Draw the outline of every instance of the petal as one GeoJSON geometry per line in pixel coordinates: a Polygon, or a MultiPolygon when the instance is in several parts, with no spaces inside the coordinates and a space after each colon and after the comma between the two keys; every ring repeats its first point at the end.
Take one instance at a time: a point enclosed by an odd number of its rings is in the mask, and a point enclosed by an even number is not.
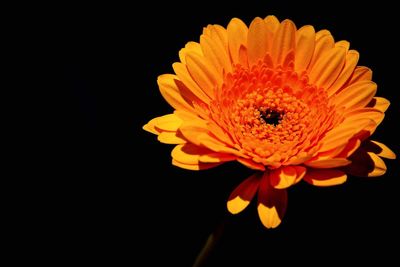
{"type": "Polygon", "coordinates": [[[350,123],[354,121],[361,120],[367,118],[374,121],[376,123],[375,124],[379,125],[383,120],[385,115],[386,114],[377,109],[371,108],[362,108],[360,109],[354,110],[345,114],[346,118],[344,122],[346,123],[350,123]]]}
{"type": "Polygon", "coordinates": [[[383,160],[373,152],[368,152],[362,148],[358,149],[350,158],[352,162],[351,164],[341,169],[345,172],[355,176],[364,177],[374,177],[383,175],[386,171],[386,166],[383,160]]]}
{"type": "Polygon", "coordinates": [[[237,161],[242,164],[251,169],[262,171],[265,171],[265,169],[264,165],[255,162],[251,159],[241,158],[237,158],[237,161]]]}
{"type": "Polygon", "coordinates": [[[300,72],[306,70],[311,60],[312,56],[314,52],[315,42],[315,31],[313,26],[307,25],[299,29],[296,34],[296,43],[295,66],[295,70],[300,72]]]}
{"type": "Polygon", "coordinates": [[[188,143],[187,144],[179,145],[175,146],[171,153],[172,158],[177,161],[189,165],[198,164],[199,162],[200,155],[209,153],[211,151],[207,149],[202,147],[201,147],[188,143]]]}
{"type": "Polygon", "coordinates": [[[342,40],[340,41],[339,41],[335,43],[335,47],[341,47],[345,49],[347,51],[349,50],[350,44],[348,41],[342,40]]]}
{"type": "Polygon", "coordinates": [[[266,26],[270,32],[275,33],[279,27],[280,23],[276,16],[272,15],[268,15],[268,16],[264,18],[264,19],[266,26]]]}
{"type": "Polygon", "coordinates": [[[273,42],[271,50],[271,54],[273,58],[273,61],[276,66],[283,65],[285,59],[288,54],[295,51],[295,47],[296,39],[295,35],[296,33],[296,26],[292,21],[288,20],[284,20],[280,25],[274,36],[273,42]]]}
{"type": "Polygon", "coordinates": [[[205,155],[201,155],[199,159],[200,162],[209,163],[215,163],[232,161],[237,159],[237,156],[231,155],[232,154],[220,153],[209,153],[205,155]]]}
{"type": "Polygon", "coordinates": [[[159,129],[155,128],[155,126],[154,122],[155,122],[157,118],[155,118],[151,120],[146,124],[142,127],[142,129],[154,134],[158,135],[162,132],[159,129]]]}
{"type": "Polygon", "coordinates": [[[372,79],[372,71],[368,67],[362,66],[357,66],[353,74],[348,83],[348,85],[352,84],[357,82],[366,80],[367,81],[371,81],[372,79]]]}
{"type": "Polygon", "coordinates": [[[376,94],[377,86],[375,82],[365,80],[355,83],[344,89],[340,93],[335,96],[334,103],[337,107],[344,107],[347,109],[355,109],[364,107],[371,101],[372,97],[376,94]]]}
{"type": "Polygon", "coordinates": [[[169,114],[159,117],[156,118],[149,122],[149,123],[152,122],[157,129],[164,131],[177,131],[178,129],[181,125],[183,121],[177,116],[174,114],[169,114]]]}
{"type": "Polygon", "coordinates": [[[186,65],[177,62],[173,64],[173,67],[174,71],[178,77],[189,90],[197,97],[202,101],[207,104],[209,104],[211,99],[210,98],[197,84],[190,75],[187,69],[186,65]]]}
{"type": "Polygon", "coordinates": [[[310,63],[308,69],[313,69],[314,64],[326,53],[331,50],[334,46],[334,40],[331,34],[328,30],[322,30],[316,33],[315,46],[314,53],[310,63]]]}
{"type": "Polygon", "coordinates": [[[260,219],[263,225],[267,228],[276,228],[281,222],[283,218],[286,211],[287,205],[287,190],[276,189],[272,187],[269,180],[269,176],[268,172],[265,172],[261,180],[259,185],[258,196],[258,206],[257,208],[260,219]]]}
{"type": "Polygon", "coordinates": [[[161,93],[165,100],[174,108],[178,110],[180,109],[189,111],[190,112],[194,112],[193,108],[192,108],[182,96],[176,83],[177,77],[177,76],[169,74],[159,75],[157,82],[161,93]]]}
{"type": "Polygon", "coordinates": [[[200,142],[199,137],[203,134],[208,134],[207,123],[204,121],[200,119],[196,120],[188,121],[185,121],[179,129],[180,131],[184,137],[186,139],[190,142],[196,145],[200,145],[200,142]]]}
{"type": "Polygon", "coordinates": [[[234,63],[238,63],[239,61],[239,50],[242,45],[245,46],[247,43],[247,39],[248,29],[246,25],[242,20],[235,18],[233,18],[228,25],[227,29],[228,37],[228,42],[229,50],[231,58],[234,63]]]}
{"type": "Polygon", "coordinates": [[[327,87],[327,91],[328,97],[329,97],[340,91],[340,90],[344,88],[344,84],[349,80],[352,75],[357,64],[359,59],[359,54],[356,50],[352,50],[347,53],[344,67],[336,81],[328,88],[327,87]]]}
{"type": "Polygon", "coordinates": [[[181,136],[179,132],[163,132],[159,134],[157,139],[162,143],[169,144],[182,144],[186,143],[186,140],[181,136]]]}
{"type": "Polygon", "coordinates": [[[264,20],[258,17],[251,22],[248,33],[247,47],[248,51],[248,60],[250,65],[257,64],[258,60],[263,59],[268,49],[267,44],[268,46],[268,39],[266,27],[264,20]]]}
{"type": "Polygon", "coordinates": [[[346,51],[341,47],[335,47],[326,53],[317,60],[314,66],[311,70],[309,76],[311,82],[316,85],[325,89],[329,88],[338,77],[344,65],[346,56],[346,51]]]}
{"type": "Polygon", "coordinates": [[[367,118],[358,120],[347,123],[344,122],[327,133],[325,137],[321,140],[322,144],[321,149],[320,147],[320,152],[330,150],[343,145],[347,144],[352,137],[370,125],[372,119],[367,118]]]}
{"type": "Polygon", "coordinates": [[[373,98],[367,106],[372,108],[380,110],[381,112],[385,112],[388,108],[390,105],[390,101],[387,100],[387,99],[380,97],[373,97],[373,98]]]}
{"type": "Polygon", "coordinates": [[[370,140],[369,140],[363,143],[363,149],[364,149],[369,152],[372,152],[377,155],[384,158],[391,159],[396,159],[396,154],[389,148],[384,144],[376,141],[370,140]]]}
{"type": "Polygon", "coordinates": [[[198,170],[204,170],[216,167],[219,165],[221,164],[219,163],[209,163],[211,164],[205,163],[200,163],[191,165],[189,164],[185,164],[177,161],[173,159],[172,160],[172,165],[179,167],[184,169],[197,171],[198,170]]]}
{"type": "Polygon", "coordinates": [[[231,65],[228,53],[224,45],[219,38],[211,38],[211,36],[203,34],[200,38],[200,44],[202,48],[204,55],[215,68],[218,74],[222,76],[223,74],[223,69],[227,72],[231,72],[231,65]]]}
{"type": "Polygon", "coordinates": [[[337,185],[342,184],[347,180],[347,176],[343,171],[331,169],[329,170],[319,170],[309,169],[303,179],[307,182],[311,184],[316,186],[320,186],[324,187],[337,185]]]}
{"type": "Polygon", "coordinates": [[[194,53],[198,54],[198,55],[202,56],[203,54],[200,44],[196,42],[188,42],[185,46],[185,48],[183,48],[179,51],[179,55],[180,61],[184,64],[186,64],[186,58],[187,54],[194,53]]]}
{"type": "Polygon", "coordinates": [[[270,177],[270,181],[272,186],[277,189],[282,189],[287,188],[294,184],[296,182],[297,174],[296,170],[294,167],[290,166],[285,166],[278,169],[271,171],[270,177]]]}
{"type": "Polygon", "coordinates": [[[292,166],[295,168],[296,172],[296,177],[295,184],[297,183],[301,180],[302,180],[306,173],[307,170],[308,169],[302,166],[292,166]]]}
{"type": "Polygon", "coordinates": [[[214,96],[214,88],[218,85],[218,81],[222,79],[218,74],[215,68],[203,57],[199,56],[195,54],[189,54],[186,58],[187,64],[187,68],[190,74],[193,79],[204,92],[212,99],[214,96]]]}
{"type": "Polygon", "coordinates": [[[305,165],[314,168],[320,168],[324,169],[329,168],[334,168],[348,165],[352,162],[345,158],[327,158],[325,159],[319,159],[315,160],[311,159],[311,160],[305,163],[305,165]]]}
{"type": "Polygon", "coordinates": [[[248,205],[253,198],[257,191],[259,185],[260,175],[258,172],[245,180],[238,186],[234,190],[229,197],[227,203],[227,208],[229,212],[233,214],[237,214],[244,210],[248,205]]]}

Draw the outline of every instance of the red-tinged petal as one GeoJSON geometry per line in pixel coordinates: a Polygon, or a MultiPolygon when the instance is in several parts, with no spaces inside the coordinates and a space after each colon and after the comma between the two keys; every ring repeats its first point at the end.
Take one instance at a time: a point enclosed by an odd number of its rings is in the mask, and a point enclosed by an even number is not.
{"type": "Polygon", "coordinates": [[[209,154],[201,155],[199,159],[200,162],[209,163],[217,163],[224,162],[233,161],[237,159],[237,156],[231,155],[232,154],[218,153],[207,153],[209,154]]]}
{"type": "Polygon", "coordinates": [[[289,187],[295,183],[297,177],[297,173],[295,168],[291,166],[284,166],[280,168],[275,170],[272,170],[270,174],[270,181],[272,186],[277,189],[284,189],[289,187]]]}
{"type": "Polygon", "coordinates": [[[183,144],[187,142],[179,133],[180,132],[161,132],[158,136],[158,138],[157,138],[161,143],[170,144],[183,144]]]}
{"type": "Polygon", "coordinates": [[[396,154],[389,148],[384,144],[376,141],[370,140],[363,142],[363,149],[369,152],[372,152],[377,155],[384,158],[391,159],[396,159],[396,154]]]}
{"type": "Polygon", "coordinates": [[[303,179],[307,182],[313,185],[318,186],[324,187],[337,185],[342,184],[347,180],[347,176],[343,171],[332,169],[326,170],[322,170],[308,169],[307,173],[306,174],[303,179]]]}
{"type": "Polygon", "coordinates": [[[233,19],[232,19],[228,25],[227,29],[228,37],[228,43],[230,55],[233,62],[234,63],[239,63],[239,50],[242,45],[246,47],[247,41],[248,27],[239,19],[235,18],[233,19]]]}
{"type": "Polygon", "coordinates": [[[260,219],[263,225],[267,228],[276,228],[281,222],[283,218],[286,211],[287,205],[287,191],[284,189],[276,189],[272,187],[269,180],[269,176],[268,172],[265,172],[261,180],[259,185],[258,196],[258,204],[257,208],[260,219]]]}
{"type": "Polygon", "coordinates": [[[227,204],[227,208],[229,212],[233,214],[237,214],[244,210],[249,204],[253,198],[256,193],[258,189],[261,173],[256,173],[245,180],[237,187],[235,189],[231,194],[228,199],[227,204]]]}
{"type": "Polygon", "coordinates": [[[323,56],[318,59],[313,67],[310,72],[309,77],[311,82],[316,85],[325,89],[329,88],[338,77],[345,63],[346,53],[345,49],[341,47],[336,47],[326,52],[323,56]]]}
{"type": "Polygon", "coordinates": [[[296,38],[295,33],[296,35],[296,26],[292,21],[288,20],[284,20],[280,25],[275,34],[271,50],[271,56],[273,57],[273,61],[275,66],[283,65],[285,59],[288,54],[295,51],[296,38]]]}
{"type": "Polygon", "coordinates": [[[159,75],[157,82],[161,93],[165,100],[174,108],[178,110],[186,110],[190,112],[194,112],[193,108],[188,103],[182,96],[176,83],[177,77],[177,76],[169,74],[159,75]]]}
{"type": "Polygon", "coordinates": [[[363,177],[374,177],[383,175],[386,171],[386,166],[383,160],[373,152],[367,152],[364,148],[360,148],[349,158],[352,162],[351,164],[341,169],[349,174],[356,176],[363,177]]]}
{"type": "Polygon", "coordinates": [[[146,124],[142,127],[142,129],[154,134],[159,135],[162,131],[158,130],[160,129],[155,128],[155,126],[154,122],[155,122],[157,118],[155,118],[151,120],[146,124]]]}
{"type": "Polygon", "coordinates": [[[368,107],[369,107],[380,110],[381,112],[385,112],[388,108],[390,105],[390,101],[387,100],[387,99],[380,97],[373,97],[373,98],[367,106],[368,107]]]}
{"type": "Polygon", "coordinates": [[[302,166],[292,166],[295,168],[296,172],[296,177],[295,184],[299,182],[301,180],[302,180],[305,175],[307,171],[307,168],[306,168],[302,166]]]}
{"type": "Polygon", "coordinates": [[[295,70],[300,72],[307,69],[312,57],[314,52],[315,42],[315,31],[313,27],[308,25],[299,29],[296,34],[296,42],[295,65],[295,70]]]}
{"type": "Polygon", "coordinates": [[[216,167],[220,165],[220,163],[200,163],[191,165],[189,164],[185,164],[172,159],[172,165],[185,169],[190,170],[196,171],[200,170],[204,170],[216,167]]]}
{"type": "Polygon", "coordinates": [[[263,164],[257,163],[250,159],[244,158],[237,158],[237,161],[242,164],[251,169],[262,171],[265,171],[265,168],[263,164]]]}
{"type": "Polygon", "coordinates": [[[250,65],[256,64],[259,60],[263,59],[267,51],[268,38],[267,33],[266,26],[264,20],[258,17],[251,22],[248,33],[247,47],[248,51],[248,60],[250,65]]]}

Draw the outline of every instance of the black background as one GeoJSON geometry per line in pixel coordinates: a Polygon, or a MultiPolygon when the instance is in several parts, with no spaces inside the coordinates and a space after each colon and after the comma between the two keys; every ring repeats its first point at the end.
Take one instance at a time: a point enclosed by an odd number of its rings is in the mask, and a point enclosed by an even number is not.
{"type": "Polygon", "coordinates": [[[369,66],[374,72],[374,79],[378,84],[378,95],[390,99],[392,103],[383,122],[375,134],[375,139],[383,142],[399,154],[399,145],[395,134],[399,116],[398,69],[391,66],[398,60],[397,21],[393,6],[364,3],[353,9],[345,3],[334,2],[315,4],[261,1],[256,4],[245,1],[239,4],[229,3],[217,7],[215,3],[196,2],[174,3],[146,3],[123,5],[79,5],[63,6],[54,11],[49,24],[55,23],[55,32],[59,38],[55,59],[61,62],[62,78],[51,101],[56,109],[60,136],[55,148],[60,154],[52,186],[52,192],[60,225],[54,232],[54,241],[68,244],[59,249],[59,261],[74,261],[82,256],[87,263],[95,261],[115,263],[122,261],[134,266],[190,266],[209,234],[222,219],[227,221],[224,235],[209,262],[210,266],[234,266],[239,262],[246,262],[240,266],[270,266],[276,263],[320,264],[353,261],[360,263],[395,261],[399,237],[398,161],[387,161],[388,171],[386,175],[377,179],[365,179],[350,177],[345,185],[329,188],[316,188],[303,183],[289,189],[289,206],[282,224],[276,230],[267,230],[260,224],[254,203],[238,216],[228,216],[225,206],[226,200],[233,188],[252,172],[237,163],[229,163],[211,170],[195,172],[178,169],[170,164],[171,146],[159,143],[155,136],[140,129],[148,120],[173,111],[160,96],[156,82],[158,75],[172,72],[172,63],[178,60],[178,51],[190,40],[198,41],[203,27],[209,24],[219,24],[225,27],[232,17],[238,17],[249,24],[254,17],[275,14],[280,20],[291,18],[298,27],[309,23],[318,30],[326,28],[331,31],[336,40],[348,40],[361,56],[359,64],[369,66]]]}

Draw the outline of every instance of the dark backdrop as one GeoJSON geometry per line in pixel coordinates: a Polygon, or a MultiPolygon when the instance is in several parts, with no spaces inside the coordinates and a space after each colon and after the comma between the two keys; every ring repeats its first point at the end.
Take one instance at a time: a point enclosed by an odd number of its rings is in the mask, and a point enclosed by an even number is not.
{"type": "Polygon", "coordinates": [[[57,56],[63,67],[61,86],[53,89],[62,93],[52,100],[60,113],[56,120],[61,123],[60,138],[56,148],[61,154],[61,164],[54,178],[54,198],[59,200],[57,207],[62,225],[54,238],[66,244],[58,261],[74,261],[82,256],[85,262],[106,261],[118,266],[117,262],[124,261],[133,266],[190,266],[208,235],[221,220],[227,220],[225,233],[210,261],[210,266],[234,266],[239,262],[246,261],[241,266],[269,266],[294,260],[299,264],[355,261],[362,263],[396,260],[395,252],[399,237],[398,161],[387,161],[389,171],[383,177],[376,179],[350,178],[345,185],[329,188],[316,188],[303,183],[289,189],[289,204],[286,216],[278,229],[268,231],[260,224],[254,203],[240,215],[230,217],[225,210],[226,200],[232,189],[252,172],[237,163],[230,163],[211,170],[194,172],[178,169],[170,164],[170,146],[156,142],[156,137],[140,129],[149,119],[172,111],[159,94],[156,81],[158,75],[172,72],[171,64],[178,60],[178,50],[191,40],[198,41],[203,27],[210,23],[226,26],[232,17],[239,17],[249,24],[254,17],[274,14],[281,20],[289,17],[299,27],[308,23],[317,29],[329,29],[337,40],[347,39],[361,55],[360,63],[373,69],[379,96],[387,97],[392,103],[384,121],[375,134],[375,139],[383,142],[399,153],[399,143],[395,138],[399,115],[398,70],[395,63],[398,59],[397,18],[390,15],[395,8],[382,3],[371,5],[364,3],[356,8],[337,2],[314,4],[262,1],[255,4],[245,1],[239,4],[231,3],[218,7],[214,4],[201,2],[169,3],[146,3],[123,5],[77,5],[65,6],[54,11],[54,21],[58,23],[55,31],[60,34],[57,56]]]}

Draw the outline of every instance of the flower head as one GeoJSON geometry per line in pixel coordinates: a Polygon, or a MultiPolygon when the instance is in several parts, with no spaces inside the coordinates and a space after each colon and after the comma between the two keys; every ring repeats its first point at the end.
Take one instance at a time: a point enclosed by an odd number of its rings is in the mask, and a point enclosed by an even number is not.
{"type": "Polygon", "coordinates": [[[172,164],[185,169],[200,170],[214,167],[228,161],[237,161],[257,172],[243,181],[231,194],[227,203],[228,210],[234,214],[241,212],[258,193],[258,215],[266,228],[273,228],[279,225],[285,213],[287,202],[287,188],[303,180],[315,186],[331,186],[345,182],[348,174],[359,176],[379,176],[385,173],[386,167],[381,157],[395,159],[395,154],[383,144],[369,139],[382,120],[390,101],[380,97],[375,97],[377,86],[372,80],[372,70],[358,65],[359,53],[349,49],[349,41],[335,41],[329,30],[316,31],[309,24],[298,29],[290,19],[279,22],[275,15],[264,18],[255,18],[248,27],[239,19],[232,19],[226,29],[218,25],[209,25],[204,29],[199,42],[189,42],[179,53],[180,61],[173,64],[174,74],[159,75],[158,82],[161,93],[167,102],[175,109],[173,113],[153,119],[142,128],[157,135],[160,142],[176,145],[172,152],[172,164]]]}

